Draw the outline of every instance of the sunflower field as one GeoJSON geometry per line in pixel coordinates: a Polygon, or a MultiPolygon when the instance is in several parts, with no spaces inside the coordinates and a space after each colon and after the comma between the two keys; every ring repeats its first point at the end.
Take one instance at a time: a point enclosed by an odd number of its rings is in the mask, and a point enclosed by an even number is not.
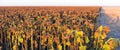
{"type": "Polygon", "coordinates": [[[99,17],[99,15],[100,7],[0,7],[0,50],[116,50],[114,49],[118,46],[120,46],[120,39],[111,38],[107,39],[107,35],[110,31],[110,28],[107,26],[98,25],[97,21],[97,17],[99,17]]]}

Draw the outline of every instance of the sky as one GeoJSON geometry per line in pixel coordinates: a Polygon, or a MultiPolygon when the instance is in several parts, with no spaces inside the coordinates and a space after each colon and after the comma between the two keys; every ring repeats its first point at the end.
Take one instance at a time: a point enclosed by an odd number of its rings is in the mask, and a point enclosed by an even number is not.
{"type": "Polygon", "coordinates": [[[0,0],[0,6],[120,6],[120,0],[0,0]]]}

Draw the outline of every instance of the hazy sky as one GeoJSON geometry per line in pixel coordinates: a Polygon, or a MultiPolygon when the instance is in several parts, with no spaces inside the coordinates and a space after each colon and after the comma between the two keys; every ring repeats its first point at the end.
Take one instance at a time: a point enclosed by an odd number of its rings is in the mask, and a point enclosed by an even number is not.
{"type": "Polygon", "coordinates": [[[0,0],[0,6],[120,6],[120,0],[0,0]]]}

